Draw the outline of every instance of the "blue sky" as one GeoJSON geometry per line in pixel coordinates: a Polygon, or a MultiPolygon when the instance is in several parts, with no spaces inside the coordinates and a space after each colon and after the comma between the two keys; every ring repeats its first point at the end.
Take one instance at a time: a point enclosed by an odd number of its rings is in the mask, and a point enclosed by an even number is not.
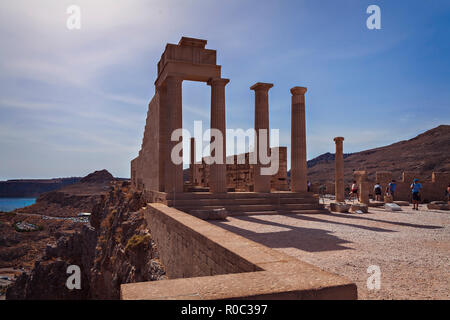
{"type": "MultiPolygon", "coordinates": [[[[218,62],[222,67],[222,76],[231,80],[226,89],[227,128],[252,128],[254,121],[254,96],[249,87],[256,82],[275,83],[269,94],[270,112],[270,128],[280,128],[280,145],[290,145],[290,87],[306,86],[307,145],[308,159],[334,150],[333,136],[345,136],[344,149],[348,153],[381,146],[412,137],[437,125],[450,123],[450,2],[446,0],[420,1],[307,0],[299,1],[206,1],[82,0],[26,1],[17,0],[0,2],[0,151],[0,180],[16,178],[42,178],[85,175],[94,170],[106,168],[115,176],[129,177],[129,161],[137,155],[142,140],[148,101],[153,97],[157,63],[166,43],[177,43],[182,35],[208,40],[207,48],[216,49],[218,62]],[[372,4],[380,5],[382,30],[366,29],[366,8],[372,4]],[[81,30],[66,29],[67,7],[73,4],[81,7],[81,30]]],[[[194,120],[203,120],[205,128],[209,127],[210,88],[204,83],[183,82],[183,125],[190,130],[194,120]]]]}

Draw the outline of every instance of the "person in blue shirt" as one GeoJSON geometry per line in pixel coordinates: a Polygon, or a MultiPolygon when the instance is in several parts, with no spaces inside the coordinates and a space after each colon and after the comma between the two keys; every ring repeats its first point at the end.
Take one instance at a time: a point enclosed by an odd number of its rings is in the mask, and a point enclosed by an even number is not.
{"type": "Polygon", "coordinates": [[[411,187],[412,195],[413,206],[413,210],[418,210],[419,203],[421,199],[420,198],[420,191],[422,187],[422,186],[418,179],[414,179],[414,180],[410,187],[411,187]]]}
{"type": "Polygon", "coordinates": [[[393,180],[389,183],[388,187],[388,191],[389,195],[393,198],[391,199],[394,200],[394,196],[396,187],[396,182],[397,181],[393,180]]]}

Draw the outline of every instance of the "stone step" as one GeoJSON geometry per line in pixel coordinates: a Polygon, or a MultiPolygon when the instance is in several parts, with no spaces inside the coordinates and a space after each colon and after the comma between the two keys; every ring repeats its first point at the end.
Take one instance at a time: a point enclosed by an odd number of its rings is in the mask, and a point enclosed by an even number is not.
{"type": "Polygon", "coordinates": [[[167,193],[166,200],[178,200],[201,199],[231,199],[254,198],[315,198],[312,192],[278,192],[268,193],[246,192],[235,192],[221,193],[199,192],[184,192],[182,193],[167,193]]]}
{"type": "Polygon", "coordinates": [[[275,205],[267,204],[245,205],[229,205],[207,206],[192,206],[186,207],[188,206],[181,207],[175,206],[178,210],[190,212],[197,210],[210,211],[216,209],[225,208],[228,212],[239,211],[256,211],[289,210],[302,210],[319,209],[322,207],[318,204],[287,204],[275,205]]]}
{"type": "Polygon", "coordinates": [[[169,200],[167,201],[167,205],[170,206],[182,207],[187,206],[201,206],[210,205],[208,206],[217,205],[223,206],[226,205],[232,205],[271,204],[314,204],[318,203],[318,199],[310,197],[304,198],[288,198],[285,197],[281,198],[252,198],[222,199],[191,199],[169,200]]]}
{"type": "MultiPolygon", "coordinates": [[[[301,214],[327,214],[330,212],[325,209],[305,209],[303,210],[273,210],[251,211],[233,211],[228,213],[228,216],[243,216],[264,215],[278,215],[301,214]]],[[[193,211],[187,212],[195,216],[201,217],[210,210],[191,210],[193,211]]]]}

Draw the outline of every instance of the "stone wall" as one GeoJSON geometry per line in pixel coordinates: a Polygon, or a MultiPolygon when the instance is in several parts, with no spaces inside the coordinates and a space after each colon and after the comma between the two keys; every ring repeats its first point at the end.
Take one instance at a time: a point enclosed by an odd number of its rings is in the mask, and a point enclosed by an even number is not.
{"type": "Polygon", "coordinates": [[[190,227],[203,224],[203,221],[188,215],[179,215],[177,209],[170,209],[164,206],[155,204],[147,207],[145,212],[145,216],[151,231],[152,236],[158,246],[158,251],[169,278],[184,278],[243,272],[248,272],[260,270],[256,265],[248,262],[236,254],[221,247],[218,243],[211,240],[204,234],[190,227]]]}
{"type": "Polygon", "coordinates": [[[139,156],[131,161],[131,180],[133,187],[139,190],[159,190],[159,176],[158,172],[159,168],[159,148],[160,150],[159,141],[159,97],[157,93],[155,95],[149,104],[148,109],[143,139],[140,152],[139,150],[139,156]]]}
{"type": "MultiPolygon", "coordinates": [[[[254,165],[250,164],[250,156],[249,152],[244,154],[231,156],[227,157],[227,163],[233,163],[231,164],[227,164],[227,187],[239,192],[244,192],[253,191],[254,187],[254,165]],[[244,163],[238,163],[238,157],[245,159],[244,163]]],[[[271,177],[271,191],[285,191],[289,190],[287,178],[287,147],[278,147],[279,158],[278,163],[278,172],[271,177]]],[[[202,163],[193,164],[194,170],[194,186],[209,187],[209,165],[206,164],[204,158],[202,163]]],[[[271,148],[273,151],[275,148],[271,148]]]]}
{"type": "Polygon", "coordinates": [[[357,286],[343,277],[323,271],[319,268],[245,238],[178,210],[165,205],[153,203],[144,208],[144,214],[161,258],[170,279],[166,280],[121,284],[121,299],[142,299],[248,299],[357,299],[357,286]]]}

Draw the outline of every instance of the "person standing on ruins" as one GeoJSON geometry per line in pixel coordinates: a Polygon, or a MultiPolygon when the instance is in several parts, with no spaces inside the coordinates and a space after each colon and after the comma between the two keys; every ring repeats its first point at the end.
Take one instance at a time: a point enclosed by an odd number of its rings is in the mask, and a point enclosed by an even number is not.
{"type": "Polygon", "coordinates": [[[377,201],[381,201],[381,197],[382,191],[381,184],[380,186],[379,182],[376,182],[375,187],[374,185],[375,200],[377,201]]]}
{"type": "Polygon", "coordinates": [[[388,191],[389,195],[393,198],[391,199],[394,200],[394,196],[396,187],[396,182],[397,181],[393,180],[389,183],[388,187],[388,191]]]}
{"type": "Polygon", "coordinates": [[[357,200],[358,198],[358,186],[355,180],[354,179],[352,186],[351,185],[351,190],[352,200],[357,200]]]}
{"type": "Polygon", "coordinates": [[[413,182],[410,187],[411,187],[412,195],[413,206],[413,210],[418,210],[419,203],[421,199],[420,196],[420,191],[422,188],[422,186],[418,179],[414,179],[413,182]]]}

